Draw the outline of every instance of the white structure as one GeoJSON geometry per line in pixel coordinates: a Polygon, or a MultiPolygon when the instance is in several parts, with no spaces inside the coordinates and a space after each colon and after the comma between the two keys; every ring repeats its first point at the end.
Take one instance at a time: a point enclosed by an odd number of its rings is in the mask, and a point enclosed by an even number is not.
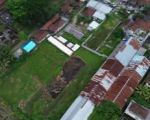
{"type": "Polygon", "coordinates": [[[144,56],[136,55],[135,55],[131,61],[129,65],[131,67],[135,68],[135,70],[143,79],[144,76],[147,72],[149,68],[150,64],[149,60],[144,56]]]}
{"type": "Polygon", "coordinates": [[[87,4],[86,7],[91,7],[95,9],[96,9],[97,12],[107,14],[111,12],[112,10],[112,8],[108,5],[99,1],[94,0],[90,0],[87,4]]]}
{"type": "Polygon", "coordinates": [[[102,20],[102,21],[106,19],[106,15],[103,13],[101,13],[97,11],[93,14],[93,18],[97,19],[102,20]]]}
{"type": "Polygon", "coordinates": [[[50,36],[48,39],[49,42],[51,43],[59,49],[69,56],[71,56],[73,53],[74,52],[80,48],[81,47],[77,44],[74,45],[73,43],[69,42],[68,43],[66,46],[67,40],[66,39],[60,36],[59,37],[55,36],[56,37],[50,36]]]}
{"type": "Polygon", "coordinates": [[[122,65],[127,66],[131,60],[140,48],[140,46],[138,42],[138,40],[136,40],[131,37],[130,37],[127,42],[126,42],[124,46],[123,45],[121,49],[120,47],[120,49],[116,55],[115,57],[122,65]]]}
{"type": "Polygon", "coordinates": [[[92,21],[87,28],[87,30],[91,31],[97,29],[98,28],[100,24],[95,21],[92,21]]]}
{"type": "Polygon", "coordinates": [[[79,95],[69,108],[66,112],[62,117],[60,120],[88,120],[88,118],[93,111],[94,107],[94,103],[87,99],[87,98],[80,96],[79,95]]]}

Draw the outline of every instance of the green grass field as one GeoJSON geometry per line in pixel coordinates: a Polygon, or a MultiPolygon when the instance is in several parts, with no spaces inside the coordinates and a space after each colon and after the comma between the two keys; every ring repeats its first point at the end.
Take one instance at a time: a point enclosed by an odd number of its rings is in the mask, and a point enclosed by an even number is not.
{"type": "Polygon", "coordinates": [[[1,79],[0,84],[0,96],[4,98],[6,101],[12,105],[17,104],[21,101],[19,100],[25,100],[29,98],[33,93],[43,85],[54,79],[59,72],[61,71],[62,67],[62,66],[68,57],[62,53],[54,47],[49,44],[45,42],[46,43],[41,44],[37,51],[36,51],[31,55],[26,57],[29,57],[24,61],[22,62],[24,63],[19,63],[17,64],[22,64],[18,67],[14,67],[13,71],[10,73],[5,77],[1,79]]]}
{"type": "MultiPolygon", "coordinates": [[[[23,60],[15,64],[13,70],[6,76],[1,79],[0,84],[0,95],[3,100],[14,109],[15,111],[21,101],[25,101],[24,112],[25,112],[33,119],[40,120],[44,119],[45,120],[59,120],[60,118],[70,105],[83,89],[87,84],[92,76],[97,70],[100,66],[104,60],[104,59],[93,54],[89,52],[82,48],[81,48],[73,55],[81,57],[84,61],[85,61],[86,65],[79,73],[76,77],[64,90],[56,99],[46,99],[41,92],[40,89],[41,88],[46,85],[51,83],[57,75],[59,75],[62,69],[62,67],[65,62],[65,61],[69,59],[69,57],[68,57],[56,48],[49,43],[47,42],[43,42],[36,51],[34,51],[31,55],[25,56],[27,57],[23,60]]],[[[18,117],[20,114],[16,113],[18,117]]]]}

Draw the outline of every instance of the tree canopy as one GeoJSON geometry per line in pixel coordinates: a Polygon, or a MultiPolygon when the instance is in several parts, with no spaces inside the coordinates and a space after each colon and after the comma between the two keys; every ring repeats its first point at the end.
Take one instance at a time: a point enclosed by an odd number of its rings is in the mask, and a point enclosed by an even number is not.
{"type": "Polygon", "coordinates": [[[43,23],[54,13],[58,10],[58,6],[50,5],[51,0],[8,0],[6,6],[7,8],[13,16],[15,20],[16,20],[20,23],[24,25],[33,25],[38,24],[36,25],[43,23]]]}
{"type": "Polygon", "coordinates": [[[117,105],[109,101],[104,101],[104,102],[95,108],[95,110],[92,115],[91,115],[89,120],[119,120],[121,115],[121,112],[117,105]]]}
{"type": "Polygon", "coordinates": [[[4,47],[0,47],[0,76],[2,76],[8,69],[10,65],[13,60],[13,58],[10,52],[10,47],[6,46],[2,46],[4,47]]]}

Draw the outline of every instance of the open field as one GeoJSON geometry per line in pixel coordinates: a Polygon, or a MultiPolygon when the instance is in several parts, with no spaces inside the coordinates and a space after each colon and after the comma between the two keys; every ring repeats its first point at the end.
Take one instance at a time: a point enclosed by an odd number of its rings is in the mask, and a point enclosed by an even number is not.
{"type": "Polygon", "coordinates": [[[25,60],[21,61],[15,65],[14,70],[11,72],[6,76],[2,78],[1,77],[0,86],[0,95],[15,111],[18,106],[19,106],[33,118],[37,120],[39,119],[58,120],[63,114],[76,97],[78,96],[80,92],[89,81],[92,76],[100,66],[104,59],[86,51],[85,49],[81,48],[73,55],[78,56],[86,63],[86,66],[82,68],[78,75],[76,77],[73,81],[69,83],[62,93],[55,99],[53,99],[49,96],[45,96],[41,90],[45,85],[50,84],[55,79],[57,75],[59,75],[66,60],[68,60],[68,57],[61,52],[50,44],[46,42],[43,42],[39,47],[37,51],[33,52],[31,55],[27,56],[25,60]]]}
{"type": "Polygon", "coordinates": [[[26,58],[22,63],[17,63],[22,65],[16,66],[15,69],[9,74],[5,77],[1,79],[0,84],[0,96],[4,98],[9,104],[14,105],[18,105],[21,100],[25,100],[33,94],[37,90],[43,85],[54,79],[56,76],[60,71],[64,62],[68,57],[66,56],[54,47],[47,43],[43,43],[38,49],[36,52],[26,58]]]}
{"type": "MultiPolygon", "coordinates": [[[[92,54],[85,50],[86,49],[81,48],[76,54],[75,52],[75,55],[80,57],[85,61],[86,65],[80,72],[76,77],[65,89],[56,99],[48,99],[48,100],[41,96],[40,97],[35,95],[34,97],[29,103],[26,108],[26,110],[32,112],[33,117],[36,116],[43,114],[45,114],[44,115],[45,120],[48,116],[49,120],[59,120],[60,118],[64,113],[73,101],[79,94],[84,87],[89,81],[92,76],[100,66],[103,61],[103,59],[97,56],[92,54]]],[[[44,117],[42,116],[38,116],[42,118],[44,117]]]]}

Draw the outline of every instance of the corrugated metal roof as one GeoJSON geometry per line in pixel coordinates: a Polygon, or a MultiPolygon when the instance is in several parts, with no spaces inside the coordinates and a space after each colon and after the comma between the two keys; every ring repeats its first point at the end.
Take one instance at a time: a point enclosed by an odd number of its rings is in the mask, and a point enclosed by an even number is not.
{"type": "Polygon", "coordinates": [[[120,73],[124,67],[118,60],[114,59],[110,59],[106,60],[102,67],[102,69],[110,70],[109,71],[110,73],[117,77],[120,73]]]}
{"type": "Polygon", "coordinates": [[[115,56],[115,58],[125,66],[127,66],[131,60],[140,48],[140,44],[139,44],[138,40],[136,40],[131,37],[132,38],[129,38],[127,42],[126,42],[124,46],[121,47],[118,52],[115,56]]]}

